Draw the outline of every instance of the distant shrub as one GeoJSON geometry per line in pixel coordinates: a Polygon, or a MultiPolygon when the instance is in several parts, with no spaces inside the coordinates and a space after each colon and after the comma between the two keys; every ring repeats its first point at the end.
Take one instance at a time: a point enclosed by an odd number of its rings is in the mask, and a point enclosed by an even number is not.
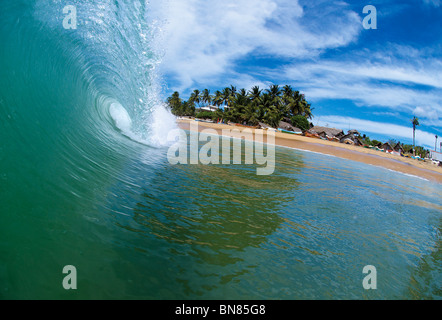
{"type": "Polygon", "coordinates": [[[303,131],[310,129],[310,124],[308,120],[305,116],[300,115],[296,115],[292,117],[292,125],[302,130],[303,131]]]}
{"type": "Polygon", "coordinates": [[[201,111],[197,113],[195,117],[201,119],[209,119],[213,120],[216,116],[217,115],[213,112],[209,111],[201,111]]]}

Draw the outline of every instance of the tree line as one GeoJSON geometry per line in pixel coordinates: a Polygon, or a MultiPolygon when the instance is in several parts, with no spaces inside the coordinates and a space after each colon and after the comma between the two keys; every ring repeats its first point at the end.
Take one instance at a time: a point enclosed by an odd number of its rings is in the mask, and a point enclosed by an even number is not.
{"type": "Polygon", "coordinates": [[[295,90],[289,85],[282,87],[278,85],[272,85],[268,88],[263,90],[256,86],[252,87],[248,92],[245,88],[239,90],[234,86],[226,87],[220,91],[219,89],[212,95],[208,89],[201,91],[197,89],[194,90],[187,101],[180,98],[179,92],[174,92],[167,100],[168,105],[172,113],[177,116],[193,116],[201,118],[208,118],[225,122],[231,122],[254,126],[261,122],[275,128],[279,126],[280,121],[284,121],[303,130],[307,130],[311,127],[309,121],[312,117],[312,108],[303,95],[299,91],[295,90]],[[203,105],[212,105],[217,107],[216,111],[212,112],[208,111],[198,111],[196,110],[203,105]]]}
{"type": "MultiPolygon", "coordinates": [[[[413,154],[413,150],[415,150],[414,153],[422,158],[426,157],[428,153],[428,150],[421,146],[415,146],[411,144],[404,144],[397,141],[393,139],[389,139],[387,142],[394,148],[398,142],[401,145],[404,151],[404,154],[413,154]]],[[[380,146],[384,143],[382,142],[374,139],[370,139],[367,135],[364,134],[361,138],[362,142],[366,145],[371,146],[380,146]]]]}

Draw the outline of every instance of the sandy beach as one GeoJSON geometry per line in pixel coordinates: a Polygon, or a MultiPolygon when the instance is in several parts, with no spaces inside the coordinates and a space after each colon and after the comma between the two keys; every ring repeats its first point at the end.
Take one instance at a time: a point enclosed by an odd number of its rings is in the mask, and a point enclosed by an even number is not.
{"type": "MultiPolygon", "coordinates": [[[[275,144],[280,146],[310,151],[331,155],[342,158],[382,167],[392,170],[421,177],[435,182],[442,183],[442,168],[435,165],[430,162],[426,162],[399,156],[361,147],[355,146],[297,135],[278,132],[275,133],[275,144]]],[[[198,123],[198,129],[201,130],[208,128],[215,129],[220,134],[223,129],[231,129],[235,128],[241,130],[245,127],[196,121],[192,120],[177,120],[179,127],[186,130],[190,130],[190,124],[192,121],[198,123]]],[[[257,129],[253,129],[254,132],[265,132],[265,130],[257,129]]]]}

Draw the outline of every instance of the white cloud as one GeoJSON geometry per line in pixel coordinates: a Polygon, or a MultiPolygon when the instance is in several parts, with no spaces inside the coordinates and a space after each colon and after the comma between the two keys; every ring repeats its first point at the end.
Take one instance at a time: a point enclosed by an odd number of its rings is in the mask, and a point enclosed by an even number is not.
{"type": "Polygon", "coordinates": [[[233,72],[236,60],[252,54],[261,55],[270,55],[274,57],[312,57],[327,49],[346,45],[356,39],[361,28],[359,16],[346,8],[345,4],[333,5],[323,5],[319,8],[308,6],[302,8],[296,0],[168,0],[166,6],[162,0],[160,12],[165,23],[163,30],[163,44],[166,49],[162,67],[165,72],[174,76],[180,83],[181,89],[190,87],[196,82],[204,82],[209,78],[220,77],[233,72]]]}
{"type": "MultiPolygon", "coordinates": [[[[161,67],[163,72],[175,79],[176,86],[172,89],[182,92],[197,87],[216,87],[233,84],[239,87],[249,88],[254,85],[267,86],[267,81],[276,83],[287,82],[302,90],[312,102],[331,99],[347,99],[362,107],[383,107],[392,115],[403,114],[418,115],[423,125],[440,127],[442,122],[442,67],[439,48],[414,47],[402,44],[384,43],[380,46],[368,48],[358,45],[358,49],[349,50],[348,46],[357,41],[362,30],[360,12],[353,12],[345,2],[311,1],[283,0],[153,0],[159,19],[164,21],[161,47],[166,51],[161,67]],[[247,60],[251,55],[271,58],[275,66],[268,69],[257,66],[246,66],[253,72],[240,73],[237,65],[241,59],[247,60]],[[324,59],[321,53],[328,52],[335,48],[344,48],[337,57],[324,59]],[[277,62],[280,58],[284,60],[287,65],[277,62]]],[[[437,6],[441,1],[425,1],[437,6]]]]}
{"type": "Polygon", "coordinates": [[[428,107],[417,106],[414,110],[413,114],[417,116],[418,117],[424,118],[428,118],[430,120],[438,120],[439,118],[438,110],[428,107]]]}
{"type": "MultiPolygon", "coordinates": [[[[324,60],[313,63],[307,62],[287,67],[285,71],[285,78],[292,79],[294,84],[301,87],[308,97],[317,101],[324,99],[348,99],[363,107],[384,107],[390,111],[414,114],[428,121],[437,122],[442,113],[442,63],[436,58],[417,59],[412,62],[398,58],[392,50],[384,50],[383,55],[389,58],[378,59],[368,55],[366,59],[359,57],[363,54],[355,54],[353,59],[344,58],[340,61],[330,61],[324,60]]],[[[409,49],[416,56],[422,56],[422,53],[409,49]]]]}
{"type": "Polygon", "coordinates": [[[442,1],[440,0],[424,0],[424,3],[431,5],[433,5],[435,7],[439,7],[442,3],[442,1]]]}

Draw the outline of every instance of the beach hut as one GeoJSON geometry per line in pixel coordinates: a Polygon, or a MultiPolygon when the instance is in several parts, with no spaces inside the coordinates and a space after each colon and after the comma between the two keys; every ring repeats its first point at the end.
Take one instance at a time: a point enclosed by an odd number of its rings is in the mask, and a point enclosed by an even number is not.
{"type": "Polygon", "coordinates": [[[327,139],[327,135],[326,132],[323,131],[318,133],[319,137],[324,138],[322,139],[327,139]]]}
{"type": "Polygon", "coordinates": [[[280,121],[278,127],[278,129],[282,129],[286,131],[299,132],[299,131],[303,132],[300,129],[295,127],[289,123],[284,121],[280,121]]]}
{"type": "Polygon", "coordinates": [[[348,144],[353,145],[355,144],[355,138],[353,134],[347,134],[343,136],[340,139],[340,143],[348,144]]]}
{"type": "Polygon", "coordinates": [[[393,151],[393,147],[390,145],[391,144],[387,142],[385,143],[381,146],[381,150],[382,149],[385,151],[391,151],[389,152],[393,151]]]}
{"type": "Polygon", "coordinates": [[[273,131],[277,129],[273,128],[270,126],[262,122],[259,122],[259,127],[263,129],[272,129],[273,131]]]}
{"type": "Polygon", "coordinates": [[[309,130],[312,134],[316,134],[321,135],[319,134],[325,133],[325,136],[329,138],[337,137],[338,138],[342,137],[344,135],[343,130],[339,129],[324,127],[319,126],[315,126],[309,130]]]}
{"type": "Polygon", "coordinates": [[[401,154],[405,153],[405,152],[399,141],[395,146],[393,150],[401,154]]]}
{"type": "Polygon", "coordinates": [[[358,137],[355,137],[354,141],[355,145],[359,146],[363,146],[365,145],[361,138],[359,137],[361,136],[356,136],[358,137]]]}
{"type": "Polygon", "coordinates": [[[357,130],[353,129],[354,130],[349,130],[347,134],[352,134],[353,135],[360,136],[360,134],[357,130]]]}
{"type": "Polygon", "coordinates": [[[353,145],[355,144],[353,140],[352,139],[347,137],[348,138],[345,138],[341,139],[341,143],[352,145],[353,145]]]}

